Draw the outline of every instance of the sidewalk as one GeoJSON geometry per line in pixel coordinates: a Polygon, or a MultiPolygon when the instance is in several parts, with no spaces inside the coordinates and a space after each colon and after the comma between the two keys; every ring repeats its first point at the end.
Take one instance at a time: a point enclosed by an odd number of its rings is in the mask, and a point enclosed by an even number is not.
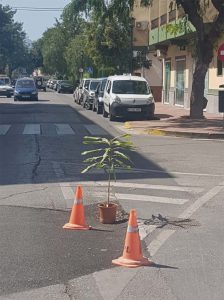
{"type": "Polygon", "coordinates": [[[161,103],[156,103],[155,116],[160,118],[160,120],[154,120],[132,121],[125,122],[124,127],[132,131],[133,133],[138,134],[163,135],[184,136],[188,137],[209,138],[220,139],[224,139],[224,119],[222,113],[216,114],[204,113],[205,118],[200,120],[193,120],[188,118],[189,114],[189,110],[182,108],[161,103]]]}

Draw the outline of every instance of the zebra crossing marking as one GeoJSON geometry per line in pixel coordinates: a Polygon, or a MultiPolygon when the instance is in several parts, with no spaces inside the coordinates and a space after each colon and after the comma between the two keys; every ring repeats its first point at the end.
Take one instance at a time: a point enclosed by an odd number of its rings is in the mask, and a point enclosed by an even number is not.
{"type": "Polygon", "coordinates": [[[0,135],[5,135],[8,131],[11,126],[12,125],[8,125],[4,124],[6,125],[0,125],[0,135]]]}
{"type": "Polygon", "coordinates": [[[148,202],[152,202],[168,204],[171,204],[182,205],[189,201],[186,199],[180,199],[168,197],[150,196],[143,195],[129,194],[115,193],[115,197],[119,200],[126,200],[135,201],[148,202]]]}
{"type": "Polygon", "coordinates": [[[56,131],[58,135],[74,135],[75,133],[69,124],[55,124],[56,128],[56,131]]]}
{"type": "Polygon", "coordinates": [[[32,135],[33,134],[40,135],[41,131],[40,124],[26,124],[23,131],[23,134],[28,134],[32,135]]]}
{"type": "MultiPolygon", "coordinates": [[[[188,199],[184,199],[171,197],[164,197],[149,195],[138,194],[134,194],[116,193],[116,192],[110,196],[113,197],[111,198],[118,200],[140,201],[141,202],[150,202],[166,204],[182,205],[188,202],[189,201],[188,199]]],[[[69,200],[73,198],[74,194],[73,190],[74,186],[67,182],[63,182],[65,183],[60,183],[60,187],[65,200],[69,200]]],[[[91,195],[94,195],[94,197],[105,197],[107,196],[107,192],[97,191],[93,190],[95,191],[91,191],[91,195]]],[[[92,186],[87,182],[77,182],[76,186],[81,184],[83,187],[88,186],[92,186]]],[[[101,185],[93,184],[93,186],[98,187],[106,186],[106,182],[105,181],[105,185],[101,185]]],[[[169,188],[169,186],[166,187],[169,188]]],[[[130,185],[131,187],[131,182],[130,185]]],[[[165,185],[164,188],[165,190],[165,185]]]]}
{"type": "MultiPolygon", "coordinates": [[[[177,191],[184,192],[188,192],[199,193],[203,191],[203,189],[198,187],[175,186],[167,185],[156,185],[141,183],[121,182],[115,181],[117,182],[111,182],[111,186],[116,187],[123,187],[137,189],[145,189],[162,190],[177,191]]],[[[106,181],[98,181],[100,182],[94,181],[85,181],[83,182],[79,182],[76,184],[80,184],[84,186],[103,186],[103,187],[108,185],[108,182],[106,181]]],[[[68,183],[63,183],[66,184],[70,184],[68,183]]]]}

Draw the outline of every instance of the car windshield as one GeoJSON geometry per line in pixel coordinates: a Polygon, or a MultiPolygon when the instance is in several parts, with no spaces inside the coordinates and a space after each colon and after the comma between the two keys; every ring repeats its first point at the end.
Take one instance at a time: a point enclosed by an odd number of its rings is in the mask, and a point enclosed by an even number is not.
{"type": "Polygon", "coordinates": [[[90,82],[90,80],[86,80],[84,84],[84,88],[88,89],[90,82]]]}
{"type": "Polygon", "coordinates": [[[147,95],[150,93],[150,89],[148,85],[145,81],[131,80],[116,80],[118,81],[114,81],[113,85],[112,92],[116,94],[138,94],[147,95]]]}
{"type": "Polygon", "coordinates": [[[103,80],[102,80],[100,88],[100,91],[104,91],[106,85],[107,79],[103,80]]]}
{"type": "Polygon", "coordinates": [[[96,90],[99,83],[99,81],[91,81],[90,83],[89,90],[94,91],[96,90]]]}
{"type": "Polygon", "coordinates": [[[16,87],[25,88],[33,88],[35,86],[33,80],[20,80],[18,81],[17,82],[16,87]]]}
{"type": "Polygon", "coordinates": [[[10,83],[10,79],[8,78],[0,78],[0,85],[9,85],[10,83]]]}

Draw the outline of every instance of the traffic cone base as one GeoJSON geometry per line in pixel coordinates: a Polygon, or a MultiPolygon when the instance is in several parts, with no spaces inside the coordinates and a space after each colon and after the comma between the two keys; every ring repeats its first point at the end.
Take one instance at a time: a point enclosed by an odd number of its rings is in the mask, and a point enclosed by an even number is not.
{"type": "Polygon", "coordinates": [[[91,228],[91,226],[87,225],[80,225],[76,224],[66,223],[63,227],[64,229],[77,230],[90,230],[91,228]]]}
{"type": "Polygon", "coordinates": [[[131,259],[127,259],[123,257],[120,257],[117,259],[112,260],[112,263],[116,265],[128,267],[133,268],[141,266],[148,266],[152,264],[153,263],[146,258],[144,256],[141,260],[137,261],[131,259]]]}

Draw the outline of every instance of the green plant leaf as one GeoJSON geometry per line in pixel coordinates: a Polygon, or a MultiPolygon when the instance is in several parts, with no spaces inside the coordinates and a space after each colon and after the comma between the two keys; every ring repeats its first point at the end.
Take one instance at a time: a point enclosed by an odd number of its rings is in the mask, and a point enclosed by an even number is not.
{"type": "Polygon", "coordinates": [[[90,150],[82,152],[81,155],[86,155],[98,152],[105,150],[103,148],[99,148],[99,149],[90,150]]]}
{"type": "Polygon", "coordinates": [[[130,157],[121,152],[116,150],[117,151],[114,151],[115,156],[117,156],[132,163],[131,159],[129,158],[130,157]]]}
{"type": "Polygon", "coordinates": [[[95,157],[91,157],[84,160],[85,163],[89,163],[93,162],[97,160],[100,160],[97,162],[101,162],[101,160],[100,159],[104,156],[100,155],[102,156],[95,157]]]}

